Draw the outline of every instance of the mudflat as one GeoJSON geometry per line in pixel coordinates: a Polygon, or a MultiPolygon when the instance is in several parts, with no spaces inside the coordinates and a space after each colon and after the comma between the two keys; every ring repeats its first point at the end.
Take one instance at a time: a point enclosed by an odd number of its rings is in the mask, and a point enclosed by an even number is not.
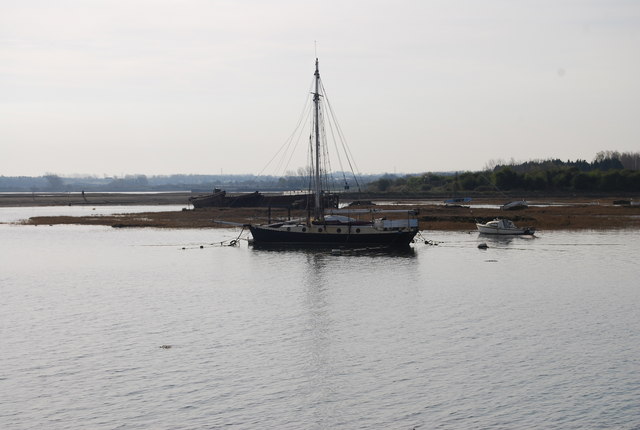
{"type": "MultiPolygon", "coordinates": [[[[431,200],[410,200],[392,201],[384,199],[371,206],[363,206],[358,208],[393,209],[415,209],[419,211],[420,228],[424,230],[476,230],[475,222],[485,222],[498,217],[511,219],[519,226],[531,226],[538,230],[564,230],[640,228],[640,205],[614,205],[615,196],[594,200],[579,198],[551,198],[547,200],[529,200],[530,207],[516,211],[503,211],[498,207],[505,199],[487,198],[477,198],[467,207],[453,207],[431,200]]],[[[216,221],[228,221],[243,224],[273,222],[291,217],[306,217],[306,211],[291,211],[263,208],[209,208],[196,210],[188,208],[189,192],[179,193],[143,193],[137,194],[87,193],[83,198],[78,192],[73,195],[62,195],[0,194],[0,206],[81,205],[184,205],[185,210],[81,217],[61,216],[33,217],[21,223],[30,225],[78,224],[122,227],[183,228],[212,228],[231,227],[216,221]]],[[[368,214],[363,217],[399,217],[394,214],[368,214]]]]}
{"type": "Polygon", "coordinates": [[[188,199],[192,194],[188,192],[131,193],[112,193],[88,192],[83,194],[79,192],[59,193],[0,193],[0,207],[18,207],[84,205],[94,206],[117,205],[178,205],[182,204],[187,205],[188,199]]]}

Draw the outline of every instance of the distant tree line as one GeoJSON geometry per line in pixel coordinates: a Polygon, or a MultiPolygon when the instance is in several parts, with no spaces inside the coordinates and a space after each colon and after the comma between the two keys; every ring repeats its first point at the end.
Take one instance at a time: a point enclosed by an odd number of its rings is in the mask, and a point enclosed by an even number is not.
{"type": "MultiPolygon", "coordinates": [[[[230,192],[257,191],[279,191],[308,190],[310,181],[307,173],[303,169],[297,172],[287,172],[284,176],[232,175],[164,175],[153,176],[139,175],[126,175],[118,177],[99,176],[66,177],[51,173],[39,177],[17,176],[0,176],[0,192],[112,192],[135,191],[143,192],[162,191],[181,191],[210,192],[216,187],[230,192]]],[[[358,190],[354,179],[347,181],[342,173],[338,172],[331,181],[333,189],[343,190],[347,187],[352,190],[358,190]]],[[[373,180],[378,179],[381,175],[364,175],[358,178],[360,186],[373,180]]]]}
{"type": "MultiPolygon", "coordinates": [[[[338,172],[330,178],[331,188],[335,191],[397,193],[452,194],[467,192],[523,191],[560,192],[640,192],[640,153],[602,151],[597,153],[592,163],[584,160],[564,161],[558,159],[536,160],[518,163],[490,159],[484,171],[456,173],[428,173],[404,175],[360,175],[357,182],[350,174],[338,172]]],[[[211,192],[216,187],[231,192],[308,190],[310,182],[308,172],[303,168],[295,172],[291,171],[281,176],[235,175],[168,175],[148,176],[144,175],[64,177],[51,173],[38,177],[16,177],[0,176],[0,192],[46,192],[175,191],[211,192]]]]}
{"type": "Polygon", "coordinates": [[[452,174],[425,173],[420,175],[391,176],[387,175],[368,184],[368,192],[456,194],[458,192],[522,191],[549,192],[640,192],[640,153],[620,153],[616,151],[604,151],[598,153],[591,163],[584,160],[562,161],[558,159],[538,160],[517,163],[491,162],[491,168],[481,172],[468,172],[452,174]]]}

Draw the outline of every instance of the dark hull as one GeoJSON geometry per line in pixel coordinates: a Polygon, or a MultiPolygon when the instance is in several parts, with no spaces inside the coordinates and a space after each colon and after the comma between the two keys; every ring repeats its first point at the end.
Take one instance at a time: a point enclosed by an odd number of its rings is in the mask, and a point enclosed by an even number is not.
{"type": "Polygon", "coordinates": [[[399,247],[405,247],[409,245],[417,233],[417,230],[409,231],[397,231],[389,232],[350,234],[340,234],[309,232],[295,232],[264,229],[257,226],[249,226],[250,230],[253,236],[254,244],[265,246],[269,245],[280,246],[284,245],[291,246],[330,246],[349,247],[372,246],[399,247]]]}
{"type": "MultiPolygon", "coordinates": [[[[314,204],[313,194],[272,195],[264,195],[258,192],[245,194],[229,195],[224,191],[207,195],[189,198],[189,202],[196,208],[219,207],[273,207],[278,208],[309,209],[313,208],[314,204]]],[[[336,194],[323,195],[323,207],[328,208],[337,208],[339,199],[336,194]]]]}
{"type": "Polygon", "coordinates": [[[225,206],[226,192],[221,191],[209,195],[196,197],[190,197],[189,202],[196,208],[214,207],[219,206],[225,206]]]}

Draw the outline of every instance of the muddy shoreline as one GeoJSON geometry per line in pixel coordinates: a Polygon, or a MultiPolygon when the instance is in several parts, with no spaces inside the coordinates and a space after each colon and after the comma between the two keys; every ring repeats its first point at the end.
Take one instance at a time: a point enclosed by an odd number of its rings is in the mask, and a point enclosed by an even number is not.
{"type": "MultiPolygon", "coordinates": [[[[502,211],[496,206],[504,203],[504,198],[476,198],[469,207],[448,207],[435,200],[380,199],[374,209],[418,209],[421,230],[475,231],[475,221],[484,222],[499,217],[509,218],[520,226],[530,226],[539,230],[598,230],[609,229],[640,228],[640,206],[621,206],[613,204],[615,197],[592,200],[588,198],[550,198],[546,199],[529,200],[531,207],[517,211],[502,211]]],[[[77,217],[63,216],[34,217],[21,223],[28,225],[53,225],[58,224],[103,225],[119,228],[132,227],[173,228],[224,228],[229,226],[215,221],[229,221],[243,224],[268,222],[269,213],[268,208],[225,208],[189,209],[187,203],[190,192],[176,193],[87,193],[84,200],[78,192],[73,195],[62,195],[0,194],[0,206],[27,206],[78,205],[89,206],[112,205],[182,205],[185,209],[181,211],[172,211],[77,217]]],[[[272,209],[271,220],[286,219],[289,214],[286,210],[272,209]]],[[[306,217],[305,211],[291,211],[291,217],[306,217]]]]}
{"type": "Polygon", "coordinates": [[[87,192],[83,194],[79,192],[71,192],[67,193],[0,193],[0,207],[28,207],[51,206],[103,206],[112,205],[116,206],[143,205],[183,205],[187,206],[188,200],[193,194],[189,192],[169,192],[147,193],[113,193],[87,192]]]}

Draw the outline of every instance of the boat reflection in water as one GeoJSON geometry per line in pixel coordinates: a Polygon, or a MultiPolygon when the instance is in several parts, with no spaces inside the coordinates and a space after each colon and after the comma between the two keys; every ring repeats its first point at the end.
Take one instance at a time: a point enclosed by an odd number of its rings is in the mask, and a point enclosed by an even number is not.
{"type": "Polygon", "coordinates": [[[263,252],[303,254],[312,255],[352,256],[371,257],[386,257],[415,258],[417,255],[416,248],[409,246],[386,246],[382,245],[374,246],[360,246],[362,247],[351,246],[347,247],[341,246],[334,247],[330,245],[288,244],[266,244],[250,240],[251,248],[263,252]]]}

